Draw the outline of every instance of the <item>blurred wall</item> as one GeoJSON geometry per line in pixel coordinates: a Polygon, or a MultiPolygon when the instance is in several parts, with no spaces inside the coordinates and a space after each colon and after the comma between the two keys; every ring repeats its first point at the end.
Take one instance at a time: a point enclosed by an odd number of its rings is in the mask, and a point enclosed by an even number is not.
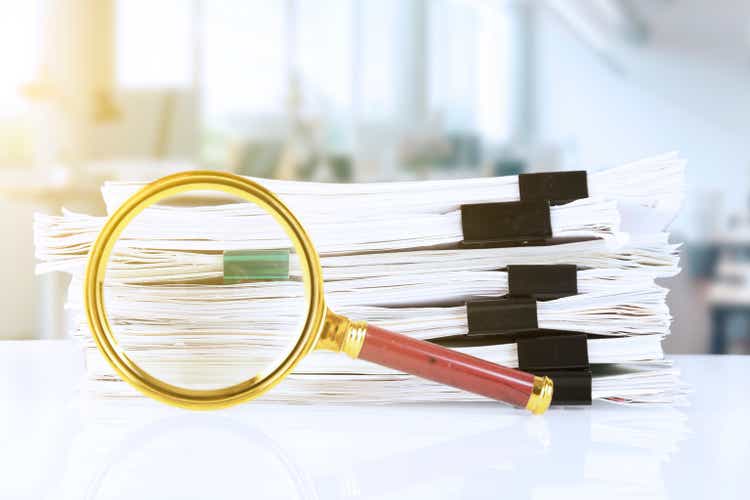
{"type": "MultiPolygon", "coordinates": [[[[679,150],[688,160],[688,185],[687,202],[673,229],[688,237],[699,237],[701,232],[695,213],[703,207],[695,206],[708,190],[722,192],[725,208],[734,211],[745,208],[750,170],[750,149],[747,144],[750,128],[747,111],[750,107],[750,69],[746,45],[736,47],[736,52],[712,48],[708,41],[689,30],[660,30],[657,22],[646,45],[624,47],[606,59],[577,37],[551,11],[539,9],[536,16],[535,59],[535,134],[542,143],[563,145],[573,163],[589,167],[611,165],[661,152],[679,150]]],[[[703,9],[713,9],[711,3],[706,2],[703,9]]],[[[673,10],[679,7],[676,2],[670,6],[673,10]]],[[[690,17],[701,18],[696,11],[690,17]]]]}

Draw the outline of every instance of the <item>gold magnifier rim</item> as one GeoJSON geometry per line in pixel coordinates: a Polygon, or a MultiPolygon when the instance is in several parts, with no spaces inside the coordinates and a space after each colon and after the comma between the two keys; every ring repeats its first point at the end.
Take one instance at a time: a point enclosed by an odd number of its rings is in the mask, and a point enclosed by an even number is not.
{"type": "Polygon", "coordinates": [[[198,170],[173,174],[154,181],[141,189],[124,202],[107,220],[89,252],[84,284],[84,301],[88,322],[98,349],[120,377],[145,395],[168,404],[188,409],[205,410],[224,408],[258,397],[280,382],[317,343],[326,316],[321,268],[318,255],[309,237],[300,222],[279,198],[262,185],[243,177],[225,172],[198,170]],[[170,384],[151,375],[142,369],[120,348],[109,323],[104,302],[104,281],[111,252],[125,227],[146,208],[168,197],[191,191],[219,191],[242,198],[258,205],[272,215],[290,238],[298,255],[308,307],[307,316],[297,342],[285,357],[275,365],[247,380],[224,388],[205,390],[191,389],[170,384]]]}

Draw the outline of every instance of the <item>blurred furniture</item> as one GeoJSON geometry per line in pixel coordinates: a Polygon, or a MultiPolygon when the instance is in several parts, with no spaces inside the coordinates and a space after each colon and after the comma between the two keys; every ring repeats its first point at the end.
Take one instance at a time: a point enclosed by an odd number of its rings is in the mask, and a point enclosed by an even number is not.
{"type": "Polygon", "coordinates": [[[709,241],[710,245],[716,248],[720,256],[750,260],[750,231],[746,229],[738,229],[740,230],[723,232],[716,235],[709,241]]]}
{"type": "Polygon", "coordinates": [[[742,321],[745,327],[741,333],[745,340],[750,340],[750,312],[750,261],[740,261],[726,257],[720,260],[715,272],[715,280],[708,289],[708,300],[710,312],[712,332],[711,339],[711,354],[726,354],[729,348],[730,326],[732,318],[742,321]]]}
{"type": "Polygon", "coordinates": [[[731,351],[731,344],[741,342],[750,342],[750,230],[745,227],[737,227],[733,230],[725,230],[717,232],[707,241],[699,244],[691,244],[687,245],[688,270],[692,278],[700,280],[708,280],[707,299],[709,310],[711,329],[710,352],[716,354],[725,354],[731,351]],[[737,325],[741,328],[731,328],[737,325]]]}
{"type": "Polygon", "coordinates": [[[687,270],[691,278],[699,280],[707,280],[713,278],[715,271],[720,251],[718,245],[714,244],[706,244],[688,243],[686,246],[687,266],[687,270]]]}

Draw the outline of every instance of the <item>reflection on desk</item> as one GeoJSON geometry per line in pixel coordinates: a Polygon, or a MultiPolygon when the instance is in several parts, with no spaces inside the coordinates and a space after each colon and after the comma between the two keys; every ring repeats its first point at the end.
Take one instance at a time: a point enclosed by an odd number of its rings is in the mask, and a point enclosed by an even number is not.
{"type": "Polygon", "coordinates": [[[439,407],[387,408],[284,407],[286,416],[279,416],[281,408],[262,407],[257,411],[236,411],[225,414],[196,414],[156,410],[145,404],[137,411],[131,403],[97,403],[96,417],[91,414],[86,432],[79,436],[68,463],[76,464],[75,473],[67,473],[64,491],[71,493],[70,498],[146,498],[157,493],[178,498],[239,498],[244,496],[290,498],[340,498],[380,496],[459,498],[475,498],[502,493],[509,498],[524,498],[546,493],[557,499],[562,491],[574,495],[584,483],[591,495],[664,497],[666,491],[660,468],[688,433],[684,415],[675,410],[658,411],[656,415],[621,415],[609,412],[594,414],[582,411],[568,419],[529,419],[519,412],[504,412],[494,420],[472,418],[475,407],[450,408],[446,414],[439,407]],[[554,442],[572,433],[580,438],[572,450],[554,442]],[[438,414],[427,427],[426,413],[438,414]]]}
{"type": "MultiPolygon", "coordinates": [[[[735,398],[747,390],[750,360],[740,357],[677,357],[676,362],[696,388],[691,409],[622,408],[604,403],[585,409],[555,409],[539,418],[496,404],[381,406],[284,406],[255,403],[216,413],[190,413],[148,401],[99,401],[67,396],[70,384],[78,380],[65,363],[68,353],[14,353],[16,384],[0,392],[0,401],[10,401],[12,430],[0,438],[7,481],[0,485],[0,496],[12,498],[370,498],[637,498],[740,498],[742,473],[750,457],[750,439],[744,431],[749,414],[747,401],[735,398]],[[27,383],[33,397],[24,399],[15,388],[27,383]],[[40,466],[46,481],[37,481],[40,466]],[[29,386],[41,383],[45,391],[29,386]]],[[[0,344],[0,370],[8,370],[9,350],[0,344]]]]}

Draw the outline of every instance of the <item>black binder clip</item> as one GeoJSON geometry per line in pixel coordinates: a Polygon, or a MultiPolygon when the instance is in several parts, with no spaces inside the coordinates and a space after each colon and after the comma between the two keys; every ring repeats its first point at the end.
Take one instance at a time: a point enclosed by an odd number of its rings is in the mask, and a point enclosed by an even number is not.
{"type": "Polygon", "coordinates": [[[589,197],[586,171],[565,171],[558,172],[523,174],[518,175],[520,199],[524,201],[549,201],[551,205],[558,205],[589,197]]]}
{"type": "Polygon", "coordinates": [[[507,267],[508,275],[508,283],[509,291],[508,296],[513,297],[526,296],[541,300],[560,298],[578,294],[577,281],[577,267],[573,265],[512,265],[507,267]]]}
{"type": "Polygon", "coordinates": [[[557,406],[566,405],[592,405],[592,373],[590,369],[581,369],[579,370],[570,370],[546,371],[536,372],[535,375],[550,377],[553,381],[554,386],[553,393],[552,404],[557,406]]]}
{"type": "Polygon", "coordinates": [[[550,206],[564,204],[574,200],[588,197],[587,175],[585,171],[570,171],[546,173],[522,174],[518,176],[520,198],[518,202],[472,204],[461,206],[463,241],[462,245],[466,247],[482,247],[515,244],[541,244],[549,242],[553,237],[550,216],[550,206]]]}
{"type": "Polygon", "coordinates": [[[554,384],[553,399],[552,403],[558,405],[591,405],[591,373],[587,349],[587,337],[584,333],[559,335],[517,340],[519,368],[541,376],[548,376],[552,379],[554,384]]]}
{"type": "Polygon", "coordinates": [[[468,335],[513,335],[519,332],[537,330],[538,326],[536,301],[532,298],[523,297],[521,298],[506,298],[482,300],[473,300],[467,301],[468,335]]]}
{"type": "Polygon", "coordinates": [[[471,204],[461,206],[461,216],[464,246],[473,247],[512,242],[517,243],[544,242],[552,238],[552,230],[550,216],[550,204],[546,201],[471,204]]]}
{"type": "Polygon", "coordinates": [[[589,367],[587,347],[587,338],[585,334],[576,334],[574,335],[560,335],[540,337],[531,339],[519,339],[517,343],[519,364],[520,369],[531,371],[570,369],[581,369],[589,367]]]}

